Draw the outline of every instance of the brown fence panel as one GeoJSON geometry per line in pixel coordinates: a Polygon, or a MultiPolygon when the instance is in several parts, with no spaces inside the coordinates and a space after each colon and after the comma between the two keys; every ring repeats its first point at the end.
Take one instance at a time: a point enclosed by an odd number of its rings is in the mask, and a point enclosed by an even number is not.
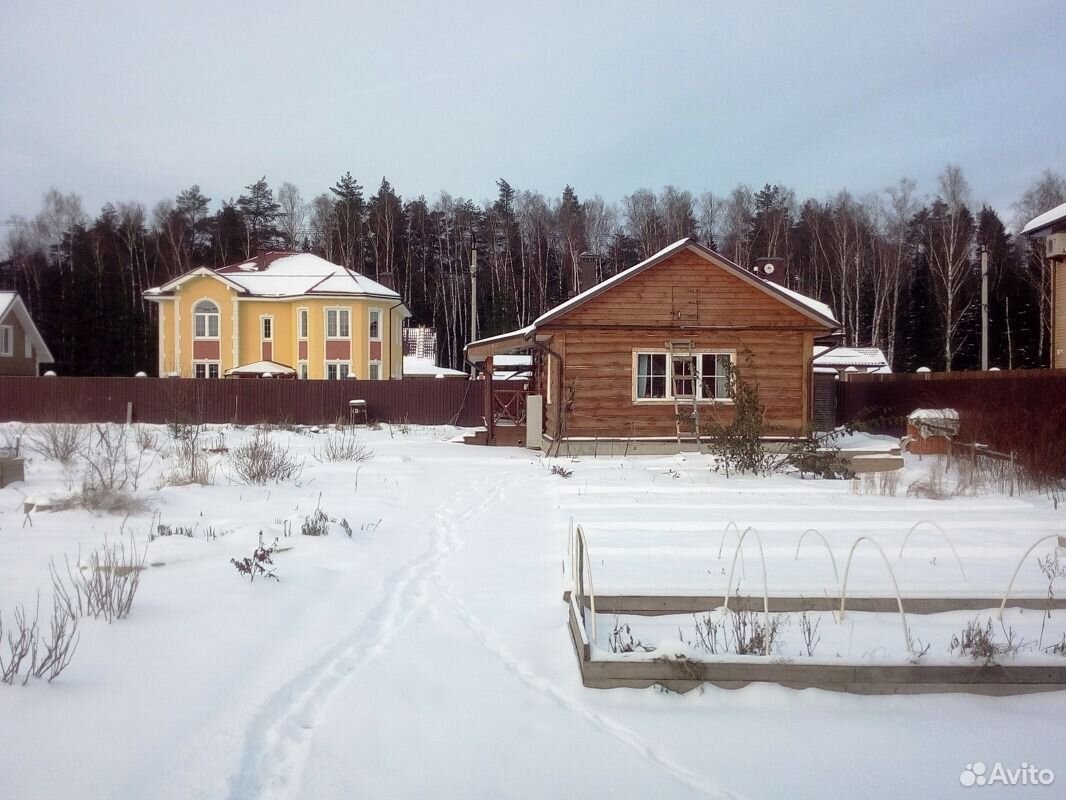
{"type": "Polygon", "coordinates": [[[349,400],[365,399],[369,419],[378,421],[475,426],[482,424],[482,394],[473,381],[413,379],[395,381],[206,380],[169,378],[23,377],[0,377],[0,421],[51,422],[126,421],[128,405],[132,403],[132,420],[140,422],[197,421],[217,423],[253,424],[258,422],[324,424],[347,418],[349,400]]]}
{"type": "Polygon", "coordinates": [[[841,384],[837,419],[839,424],[858,421],[873,431],[903,435],[906,414],[918,408],[955,408],[960,414],[960,441],[983,443],[1003,452],[1014,451],[1033,467],[1055,474],[1066,474],[1066,370],[1043,369],[990,372],[969,372],[868,375],[851,375],[841,384]]]}

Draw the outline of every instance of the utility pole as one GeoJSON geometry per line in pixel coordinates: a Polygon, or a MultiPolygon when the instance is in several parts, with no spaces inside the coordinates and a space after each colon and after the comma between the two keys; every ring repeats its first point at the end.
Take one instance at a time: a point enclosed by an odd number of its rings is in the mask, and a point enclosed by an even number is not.
{"type": "MultiPolygon", "coordinates": [[[[470,342],[476,341],[477,335],[477,251],[476,246],[472,248],[472,255],[470,267],[470,294],[471,298],[470,303],[470,342]]],[[[476,377],[476,367],[471,363],[471,378],[476,377]]]]}
{"type": "Polygon", "coordinates": [[[981,361],[981,371],[988,371],[989,367],[988,352],[989,299],[988,292],[988,251],[987,246],[982,244],[981,249],[981,298],[982,328],[981,361]]]}

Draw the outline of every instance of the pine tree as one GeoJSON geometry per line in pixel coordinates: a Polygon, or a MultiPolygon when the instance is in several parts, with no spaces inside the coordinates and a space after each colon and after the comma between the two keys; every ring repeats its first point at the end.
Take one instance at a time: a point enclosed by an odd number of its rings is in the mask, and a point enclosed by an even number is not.
{"type": "Polygon", "coordinates": [[[281,243],[281,233],[276,223],[280,214],[280,206],[276,201],[264,175],[260,180],[246,187],[248,194],[239,196],[236,205],[244,221],[246,236],[245,240],[244,257],[249,258],[260,249],[271,249],[279,247],[281,243]]]}

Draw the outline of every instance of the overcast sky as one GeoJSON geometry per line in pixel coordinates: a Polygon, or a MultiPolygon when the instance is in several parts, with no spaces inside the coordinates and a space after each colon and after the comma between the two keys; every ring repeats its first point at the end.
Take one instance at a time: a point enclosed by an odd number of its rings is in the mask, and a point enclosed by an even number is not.
{"type": "Polygon", "coordinates": [[[935,192],[935,176],[949,162],[961,164],[976,200],[1004,211],[1045,168],[1066,172],[1066,1],[993,2],[671,3],[342,2],[22,2],[0,0],[0,217],[34,214],[49,187],[80,194],[93,215],[104,202],[138,200],[149,206],[197,182],[216,206],[264,174],[273,187],[291,180],[309,199],[349,170],[371,191],[385,175],[404,197],[447,191],[479,201],[495,196],[495,179],[555,196],[570,182],[582,198],[598,192],[612,201],[639,187],[728,192],[737,182],[782,184],[817,198],[845,187],[858,194],[881,190],[904,175],[917,180],[921,193],[935,192]]]}

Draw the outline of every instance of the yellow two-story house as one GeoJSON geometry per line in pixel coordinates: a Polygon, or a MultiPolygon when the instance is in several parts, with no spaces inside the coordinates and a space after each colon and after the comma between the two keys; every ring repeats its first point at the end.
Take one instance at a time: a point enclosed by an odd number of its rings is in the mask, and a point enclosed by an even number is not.
{"type": "Polygon", "coordinates": [[[397,379],[402,377],[402,322],[411,315],[395,291],[360,274],[308,253],[270,252],[238,264],[215,269],[197,268],[143,294],[158,306],[158,375],[204,378],[255,376],[292,377],[300,379],[397,379]]]}

